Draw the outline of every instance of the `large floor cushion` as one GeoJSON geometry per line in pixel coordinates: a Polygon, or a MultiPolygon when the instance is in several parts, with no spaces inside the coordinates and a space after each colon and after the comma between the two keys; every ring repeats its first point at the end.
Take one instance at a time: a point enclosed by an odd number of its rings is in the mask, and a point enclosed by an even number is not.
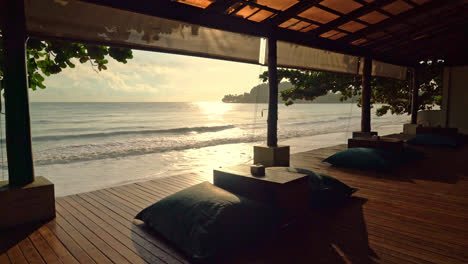
{"type": "Polygon", "coordinates": [[[308,175],[309,203],[310,207],[319,207],[323,208],[339,206],[344,202],[354,193],[359,189],[350,187],[337,179],[328,175],[304,169],[296,168],[288,168],[288,171],[300,173],[308,175]]]}
{"type": "Polygon", "coordinates": [[[407,140],[408,145],[409,144],[418,145],[430,146],[449,147],[457,147],[457,141],[453,138],[445,136],[430,134],[419,134],[407,140]]]}
{"type": "Polygon", "coordinates": [[[208,182],[204,182],[183,190],[165,198],[141,211],[135,218],[143,221],[151,228],[161,234],[194,260],[203,262],[208,261],[212,262],[219,258],[224,257],[236,252],[241,248],[256,244],[258,240],[268,238],[271,234],[279,218],[276,214],[276,210],[265,204],[233,194],[215,186],[208,182]]]}
{"type": "Polygon", "coordinates": [[[420,151],[409,146],[405,146],[401,154],[401,158],[402,162],[406,163],[411,162],[415,162],[423,159],[425,155],[424,154],[424,153],[420,151]]]}
{"type": "Polygon", "coordinates": [[[364,170],[387,171],[394,168],[399,166],[402,162],[401,157],[391,152],[380,149],[372,148],[351,148],[338,152],[327,158],[322,161],[338,166],[348,168],[360,169],[364,170]]]}

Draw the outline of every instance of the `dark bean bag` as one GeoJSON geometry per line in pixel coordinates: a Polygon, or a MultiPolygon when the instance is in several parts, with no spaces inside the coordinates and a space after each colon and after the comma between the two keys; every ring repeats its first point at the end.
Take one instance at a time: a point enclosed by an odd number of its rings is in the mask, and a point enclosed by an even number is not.
{"type": "Polygon", "coordinates": [[[288,171],[300,173],[308,175],[309,203],[311,208],[317,208],[315,207],[324,208],[335,207],[340,205],[350,198],[350,196],[358,190],[358,189],[350,187],[342,182],[328,175],[308,170],[296,168],[288,168],[288,171]]]}
{"type": "Polygon", "coordinates": [[[407,144],[418,145],[429,146],[446,147],[450,147],[454,148],[458,146],[457,140],[453,138],[445,136],[438,135],[432,134],[419,134],[407,140],[407,144]]]}
{"type": "Polygon", "coordinates": [[[269,238],[277,225],[279,218],[275,209],[265,204],[233,194],[215,186],[208,182],[204,182],[183,190],[165,198],[141,211],[135,218],[144,221],[146,225],[162,235],[196,262],[215,262],[221,258],[226,258],[243,248],[253,246],[263,239],[269,238]]]}
{"type": "Polygon", "coordinates": [[[323,160],[323,161],[339,167],[351,168],[365,170],[388,171],[401,165],[402,161],[402,157],[400,155],[387,151],[381,149],[371,148],[350,148],[345,150],[338,152],[323,160]]]}

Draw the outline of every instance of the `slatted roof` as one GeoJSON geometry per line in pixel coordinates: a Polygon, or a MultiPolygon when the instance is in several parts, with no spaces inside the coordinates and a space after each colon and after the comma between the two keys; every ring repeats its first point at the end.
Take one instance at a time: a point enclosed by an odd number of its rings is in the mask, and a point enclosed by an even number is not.
{"type": "Polygon", "coordinates": [[[160,0],[156,1],[94,0],[84,0],[84,1],[155,16],[241,33],[259,36],[267,36],[275,35],[277,39],[322,49],[360,56],[369,56],[387,62],[402,65],[412,66],[425,59],[444,59],[448,65],[468,64],[468,0],[160,0]]]}

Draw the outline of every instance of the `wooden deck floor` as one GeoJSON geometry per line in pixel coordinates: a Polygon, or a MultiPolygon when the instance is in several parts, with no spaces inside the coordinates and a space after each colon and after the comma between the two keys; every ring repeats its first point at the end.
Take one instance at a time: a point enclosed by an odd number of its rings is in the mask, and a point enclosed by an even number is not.
{"type": "MultiPolygon", "coordinates": [[[[346,147],[342,145],[292,155],[291,160],[293,166],[324,172],[341,180],[349,185],[360,189],[343,208],[313,212],[285,231],[275,240],[261,246],[258,250],[244,252],[222,263],[414,263],[442,263],[447,264],[468,263],[468,148],[456,150],[429,150],[425,160],[385,174],[335,168],[321,162],[323,158],[346,147]]],[[[133,217],[143,208],[164,197],[182,189],[205,180],[211,180],[211,175],[187,174],[58,198],[56,202],[57,218],[41,226],[27,227],[0,234],[0,263],[190,263],[187,259],[144,226],[133,221],[133,217]]]]}

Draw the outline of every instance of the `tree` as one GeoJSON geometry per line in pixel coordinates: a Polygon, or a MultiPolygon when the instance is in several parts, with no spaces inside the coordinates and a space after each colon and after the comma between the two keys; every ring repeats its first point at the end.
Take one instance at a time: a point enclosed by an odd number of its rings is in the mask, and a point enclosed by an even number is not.
{"type": "MultiPolygon", "coordinates": [[[[47,87],[43,83],[45,79],[43,75],[48,76],[59,73],[67,67],[74,68],[75,64],[71,60],[76,59],[81,63],[90,63],[93,68],[97,71],[106,70],[108,62],[106,58],[107,55],[119,62],[127,64],[127,60],[134,58],[130,49],[101,46],[86,44],[75,43],[56,41],[44,41],[33,39],[29,39],[27,43],[27,66],[29,86],[33,91],[39,88],[43,89],[47,87]]],[[[3,43],[0,37],[0,77],[3,77],[3,43]]]]}
{"type": "MultiPolygon", "coordinates": [[[[97,71],[106,70],[108,62],[105,56],[109,56],[119,62],[124,63],[133,58],[132,50],[124,48],[119,48],[87,44],[74,43],[59,41],[45,41],[34,39],[29,39],[27,43],[27,67],[29,83],[29,87],[34,90],[38,88],[44,89],[44,75],[48,76],[59,73],[67,67],[74,68],[73,59],[77,59],[80,63],[90,63],[93,68],[97,71]]],[[[140,40],[149,44],[159,40],[162,35],[179,34],[184,35],[184,29],[189,29],[187,33],[193,35],[199,35],[199,26],[180,22],[163,19],[155,21],[152,18],[147,21],[138,25],[121,23],[127,19],[131,19],[132,15],[127,13],[127,17],[116,16],[108,18],[102,25],[100,34],[106,35],[109,39],[128,39],[133,30],[141,34],[140,40]],[[113,31],[106,30],[111,27],[113,31]],[[119,24],[119,28],[114,26],[119,24]]],[[[3,46],[0,30],[0,80],[3,76],[3,46]]],[[[54,8],[63,8],[59,5],[55,5],[54,8]]]]}
{"type": "MultiPolygon", "coordinates": [[[[319,96],[327,94],[330,91],[336,93],[341,93],[341,102],[355,96],[360,96],[361,92],[361,77],[352,75],[319,71],[284,69],[278,69],[278,81],[280,82],[285,79],[292,83],[293,87],[281,92],[281,96],[286,105],[292,105],[294,100],[302,99],[312,101],[319,96]]],[[[398,80],[381,77],[372,77],[371,82],[371,104],[377,103],[383,105],[376,112],[378,116],[384,115],[389,111],[393,114],[399,114],[410,113],[411,109],[411,91],[409,82],[405,80],[398,80]]],[[[444,62],[439,60],[435,62],[429,61],[420,64],[421,69],[419,93],[419,110],[431,109],[436,105],[441,105],[442,83],[442,79],[441,75],[444,62]]],[[[264,82],[268,81],[268,70],[259,76],[264,82]]],[[[360,106],[360,100],[356,103],[360,106]]]]}

